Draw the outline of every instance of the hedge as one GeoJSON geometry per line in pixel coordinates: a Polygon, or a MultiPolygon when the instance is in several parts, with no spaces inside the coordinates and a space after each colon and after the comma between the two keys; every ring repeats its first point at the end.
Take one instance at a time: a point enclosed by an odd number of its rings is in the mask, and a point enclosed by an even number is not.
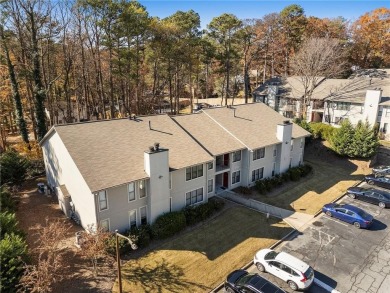
{"type": "Polygon", "coordinates": [[[164,239],[174,235],[182,230],[186,227],[186,218],[184,212],[179,211],[177,212],[172,212],[164,214],[158,217],[155,221],[151,227],[152,229],[152,236],[157,239],[164,239]]]}

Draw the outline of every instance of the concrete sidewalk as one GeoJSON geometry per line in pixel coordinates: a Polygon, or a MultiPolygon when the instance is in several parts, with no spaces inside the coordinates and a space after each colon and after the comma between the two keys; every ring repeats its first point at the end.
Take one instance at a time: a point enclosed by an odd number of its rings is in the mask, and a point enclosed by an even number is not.
{"type": "Polygon", "coordinates": [[[295,229],[301,232],[314,217],[313,215],[297,212],[292,211],[273,206],[251,199],[245,198],[231,191],[225,191],[217,195],[224,198],[243,205],[256,210],[265,214],[282,219],[295,229]]]}

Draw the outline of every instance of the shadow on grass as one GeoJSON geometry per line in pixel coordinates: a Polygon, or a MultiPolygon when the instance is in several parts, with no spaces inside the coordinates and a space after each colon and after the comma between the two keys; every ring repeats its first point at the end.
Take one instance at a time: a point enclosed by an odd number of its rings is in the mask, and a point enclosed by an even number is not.
{"type": "Polygon", "coordinates": [[[314,142],[308,146],[305,155],[305,162],[313,166],[313,173],[295,182],[286,182],[280,187],[274,189],[266,195],[261,195],[254,191],[250,197],[256,200],[272,205],[294,211],[294,210],[303,212],[307,211],[306,207],[294,208],[294,202],[309,192],[320,195],[334,187],[339,194],[335,194],[335,198],[340,195],[346,190],[339,190],[342,185],[336,186],[343,181],[360,181],[364,178],[364,174],[353,174],[358,170],[358,166],[346,158],[342,158],[336,155],[330,150],[318,142],[314,142]]]}
{"type": "Polygon", "coordinates": [[[225,211],[219,216],[194,230],[170,241],[161,247],[161,249],[170,250],[187,251],[198,252],[206,256],[208,260],[214,260],[239,245],[250,239],[262,241],[261,239],[268,239],[269,245],[280,239],[293,230],[285,224],[279,225],[282,221],[279,219],[271,218],[267,219],[264,215],[258,212],[240,206],[234,207],[225,211]]]}
{"type": "MultiPolygon", "coordinates": [[[[157,262],[152,265],[136,266],[128,266],[122,269],[122,277],[125,278],[128,283],[136,283],[138,288],[141,287],[143,292],[191,292],[204,292],[209,291],[209,288],[186,279],[183,269],[177,265],[171,264],[163,258],[155,261],[157,262]]],[[[123,286],[125,293],[126,291],[126,285],[123,286]]]]}

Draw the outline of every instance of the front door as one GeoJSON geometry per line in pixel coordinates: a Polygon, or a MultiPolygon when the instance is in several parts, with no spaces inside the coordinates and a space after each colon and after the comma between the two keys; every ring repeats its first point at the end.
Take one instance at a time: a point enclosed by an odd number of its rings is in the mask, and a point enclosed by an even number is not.
{"type": "Polygon", "coordinates": [[[223,187],[228,188],[228,181],[229,177],[228,172],[225,172],[223,175],[223,187]]]}

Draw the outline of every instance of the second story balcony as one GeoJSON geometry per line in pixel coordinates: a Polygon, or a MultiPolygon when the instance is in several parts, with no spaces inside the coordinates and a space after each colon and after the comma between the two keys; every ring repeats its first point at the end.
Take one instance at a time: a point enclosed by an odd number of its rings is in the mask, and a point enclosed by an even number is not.
{"type": "Polygon", "coordinates": [[[225,154],[216,157],[216,172],[218,172],[226,170],[230,168],[230,165],[229,154],[225,154]]]}

